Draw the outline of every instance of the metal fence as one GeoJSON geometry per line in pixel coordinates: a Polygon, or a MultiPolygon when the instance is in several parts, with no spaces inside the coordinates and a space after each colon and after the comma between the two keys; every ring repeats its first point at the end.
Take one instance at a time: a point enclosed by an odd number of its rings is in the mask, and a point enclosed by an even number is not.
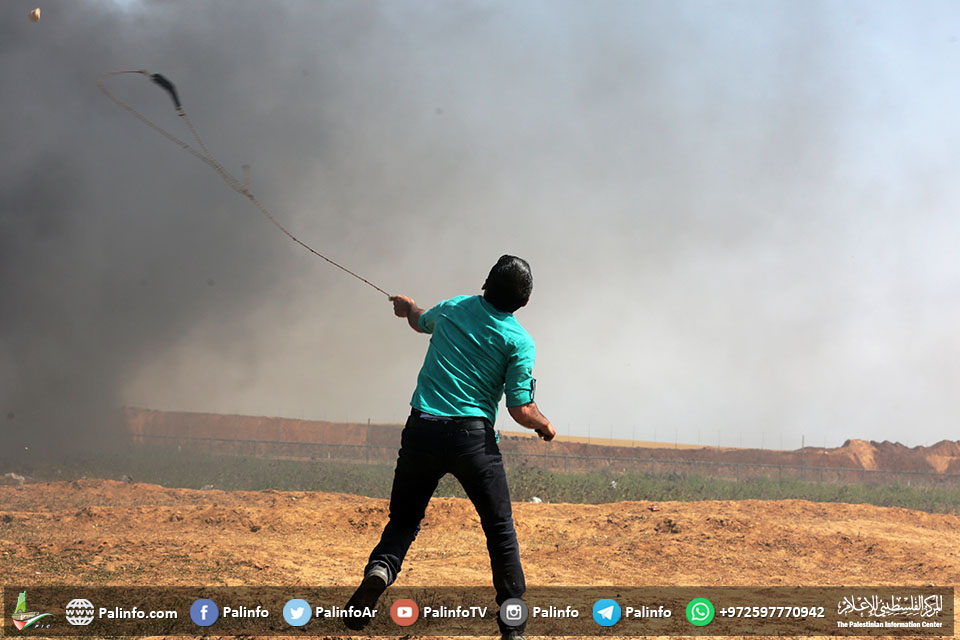
{"type": "MultiPolygon", "coordinates": [[[[799,465],[783,465],[678,459],[589,456],[511,451],[507,445],[501,448],[505,463],[509,467],[522,465],[559,471],[579,472],[603,470],[614,472],[641,472],[655,475],[702,476],[736,480],[759,478],[790,479],[808,482],[845,484],[898,484],[912,486],[943,486],[960,487],[960,474],[862,469],[799,465]]],[[[244,455],[275,459],[353,462],[369,464],[395,464],[399,447],[356,444],[339,444],[190,436],[135,435],[134,442],[162,442],[192,449],[231,455],[244,455]]]]}

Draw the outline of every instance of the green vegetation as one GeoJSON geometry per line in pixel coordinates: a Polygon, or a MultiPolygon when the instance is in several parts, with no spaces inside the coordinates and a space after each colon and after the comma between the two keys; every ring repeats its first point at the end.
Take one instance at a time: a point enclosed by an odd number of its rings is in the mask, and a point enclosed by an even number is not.
{"type": "Polygon", "coordinates": [[[734,480],[695,475],[599,472],[579,473],[564,473],[533,467],[520,466],[510,470],[510,485],[514,500],[528,500],[535,495],[546,502],[601,503],[624,501],[679,501],[764,499],[768,500],[801,499],[818,502],[834,502],[896,506],[924,511],[960,514],[960,486],[940,487],[908,486],[901,484],[844,484],[805,482],[793,479],[757,478],[734,480]]]}
{"type": "MultiPolygon", "coordinates": [[[[737,480],[708,477],[702,475],[599,471],[591,472],[563,472],[525,465],[512,465],[507,468],[514,501],[528,501],[536,496],[545,502],[604,503],[629,500],[654,502],[672,501],[763,499],[801,499],[823,502],[863,503],[884,506],[896,506],[924,511],[960,514],[960,486],[909,486],[901,484],[847,484],[804,482],[795,479],[753,478],[737,480]]],[[[252,456],[217,455],[201,451],[178,451],[174,448],[135,447],[124,451],[91,455],[58,462],[22,461],[16,471],[37,481],[70,480],[86,477],[153,483],[169,487],[239,490],[285,490],[343,492],[381,498],[390,496],[393,465],[343,462],[265,459],[252,456]]],[[[441,482],[436,495],[466,497],[453,477],[447,476],[441,482]]]]}

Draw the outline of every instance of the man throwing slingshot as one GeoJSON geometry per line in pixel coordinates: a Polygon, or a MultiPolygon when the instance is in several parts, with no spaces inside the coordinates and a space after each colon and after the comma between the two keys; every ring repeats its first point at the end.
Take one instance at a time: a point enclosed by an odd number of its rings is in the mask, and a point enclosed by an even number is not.
{"type": "MultiPolygon", "coordinates": [[[[505,395],[510,416],[520,425],[534,430],[546,441],[554,439],[556,431],[534,402],[535,382],[532,373],[535,356],[534,341],[512,314],[527,304],[532,290],[532,273],[526,260],[504,254],[492,268],[482,288],[483,295],[454,297],[424,311],[409,297],[391,296],[396,316],[406,318],[412,330],[432,335],[411,403],[412,409],[403,432],[390,501],[389,520],[366,566],[363,581],[345,607],[358,612],[374,606],[385,589],[397,579],[406,552],[417,535],[429,501],[441,478],[449,472],[455,476],[476,508],[487,540],[497,604],[524,595],[525,585],[505,472],[494,428],[500,398],[505,395]]],[[[497,616],[503,638],[520,638],[525,625],[509,626],[497,616]]],[[[344,619],[349,629],[363,629],[371,618],[356,614],[344,619]]]]}

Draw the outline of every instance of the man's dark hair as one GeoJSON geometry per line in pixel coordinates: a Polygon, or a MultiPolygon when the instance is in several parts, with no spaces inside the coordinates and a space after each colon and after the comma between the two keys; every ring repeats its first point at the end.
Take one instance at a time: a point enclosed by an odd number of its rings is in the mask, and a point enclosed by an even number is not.
{"type": "Polygon", "coordinates": [[[531,294],[533,286],[532,272],[528,263],[521,258],[509,255],[503,255],[493,267],[487,277],[484,293],[484,298],[500,311],[512,313],[526,304],[531,294]]]}

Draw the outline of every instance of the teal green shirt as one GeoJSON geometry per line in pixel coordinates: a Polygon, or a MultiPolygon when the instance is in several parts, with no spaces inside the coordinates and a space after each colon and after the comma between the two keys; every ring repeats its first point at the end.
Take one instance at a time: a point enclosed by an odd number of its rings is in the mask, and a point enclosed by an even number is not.
{"type": "Polygon", "coordinates": [[[426,413],[446,417],[476,416],[495,422],[500,399],[505,393],[507,406],[519,406],[533,401],[535,380],[532,375],[535,357],[535,345],[532,338],[511,313],[499,311],[481,296],[458,296],[440,303],[422,314],[419,320],[420,329],[432,335],[411,403],[412,407],[426,413]]]}

